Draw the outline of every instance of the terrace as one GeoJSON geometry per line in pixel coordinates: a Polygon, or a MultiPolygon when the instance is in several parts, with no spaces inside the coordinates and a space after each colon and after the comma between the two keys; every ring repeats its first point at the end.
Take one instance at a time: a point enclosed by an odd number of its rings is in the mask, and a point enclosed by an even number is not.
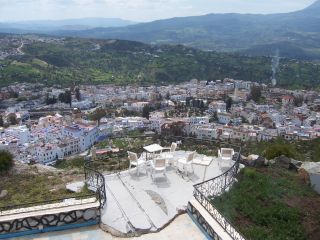
{"type": "Polygon", "coordinates": [[[85,161],[85,181],[75,182],[67,185],[67,189],[78,192],[75,196],[79,197],[59,199],[50,201],[5,207],[1,209],[1,216],[0,226],[2,230],[0,238],[33,233],[53,229],[77,227],[100,223],[101,228],[115,236],[124,237],[139,236],[143,234],[157,232],[169,225],[177,216],[188,211],[192,217],[200,223],[211,238],[218,239],[243,239],[234,228],[212,205],[212,198],[219,196],[231,186],[239,169],[239,157],[240,149],[224,148],[223,144],[189,138],[172,139],[165,137],[132,137],[127,136],[110,139],[105,143],[119,148],[119,152],[101,152],[94,147],[91,152],[92,161],[85,161]],[[32,230],[28,227],[16,229],[14,223],[16,221],[33,224],[32,230]],[[81,192],[86,182],[86,187],[94,192],[87,196],[82,196],[81,192]],[[62,219],[62,222],[44,222],[42,218],[51,219],[62,219]],[[5,222],[6,218],[12,222],[9,229],[5,222]],[[101,159],[98,155],[107,155],[105,159],[101,159]],[[72,216],[68,213],[72,206],[72,216]],[[171,145],[170,149],[161,147],[171,145]],[[130,151],[137,151],[138,155],[130,151]]]}
{"type": "MultiPolygon", "coordinates": [[[[189,158],[193,153],[193,149],[185,150],[175,150],[168,153],[163,153],[159,144],[152,144],[151,146],[144,147],[143,152],[138,160],[143,162],[143,166],[134,167],[122,171],[112,172],[104,172],[107,202],[105,206],[101,211],[101,222],[104,229],[117,236],[136,236],[146,233],[157,232],[164,228],[180,214],[186,212],[189,201],[194,200],[194,185],[219,176],[232,167],[236,163],[233,159],[234,152],[233,149],[228,149],[216,156],[208,156],[203,154],[195,153],[190,160],[189,166],[180,163],[189,158]],[[156,159],[165,159],[165,171],[155,172],[155,163],[156,159]]],[[[104,169],[101,165],[95,169],[104,169]]]]}

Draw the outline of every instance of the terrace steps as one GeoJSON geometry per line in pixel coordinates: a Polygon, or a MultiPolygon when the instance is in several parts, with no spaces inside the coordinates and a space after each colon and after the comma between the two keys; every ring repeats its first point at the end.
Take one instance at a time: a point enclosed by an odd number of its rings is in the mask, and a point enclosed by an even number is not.
{"type": "Polygon", "coordinates": [[[114,177],[113,180],[109,179],[106,184],[108,185],[107,196],[108,202],[104,210],[102,221],[104,224],[121,232],[126,234],[127,233],[145,231],[149,231],[152,227],[146,215],[139,206],[135,200],[134,202],[130,193],[127,189],[122,183],[118,177],[114,177]]]}

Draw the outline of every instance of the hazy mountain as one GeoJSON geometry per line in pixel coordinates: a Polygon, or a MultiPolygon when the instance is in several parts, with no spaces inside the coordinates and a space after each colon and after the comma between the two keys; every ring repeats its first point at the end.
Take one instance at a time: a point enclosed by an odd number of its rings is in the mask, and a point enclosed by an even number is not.
{"type": "Polygon", "coordinates": [[[0,23],[0,31],[4,32],[13,33],[31,33],[29,32],[38,33],[48,33],[65,30],[86,30],[94,28],[106,27],[121,27],[131,25],[136,23],[134,22],[117,18],[83,18],[81,19],[77,19],[55,20],[40,20],[17,22],[8,22],[0,23]]]}
{"type": "Polygon", "coordinates": [[[246,54],[260,55],[271,54],[279,48],[281,56],[292,56],[306,58],[320,58],[320,0],[303,10],[291,13],[275,14],[264,15],[260,14],[210,14],[202,16],[175,18],[151,22],[116,28],[98,28],[81,31],[60,31],[56,34],[63,35],[96,38],[104,38],[108,39],[113,38],[140,41],[148,43],[156,43],[183,44],[194,47],[220,51],[239,51],[246,54]]]}

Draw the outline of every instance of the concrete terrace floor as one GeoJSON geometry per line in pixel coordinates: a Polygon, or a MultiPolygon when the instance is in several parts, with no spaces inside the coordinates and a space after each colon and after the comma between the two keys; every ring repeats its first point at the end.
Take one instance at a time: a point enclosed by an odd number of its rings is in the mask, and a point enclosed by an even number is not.
{"type": "MultiPolygon", "coordinates": [[[[135,168],[130,172],[126,171],[118,174],[105,176],[106,182],[106,186],[107,202],[106,206],[102,211],[102,217],[101,222],[116,236],[130,235],[130,233],[140,234],[154,232],[161,230],[179,214],[186,210],[188,202],[193,199],[193,185],[202,181],[213,178],[223,173],[227,169],[222,169],[219,164],[220,159],[214,157],[209,166],[197,164],[193,164],[194,172],[187,177],[177,173],[176,169],[172,167],[168,167],[166,174],[167,178],[160,174],[155,175],[155,180],[151,179],[151,169],[147,167],[147,172],[141,170],[139,178],[136,174],[135,168]],[[206,169],[206,176],[203,175],[206,169]]],[[[187,154],[186,152],[179,151],[180,156],[187,154]]],[[[230,166],[234,163],[230,160],[230,166]]]]}
{"type": "Polygon", "coordinates": [[[97,226],[87,227],[71,230],[62,231],[39,234],[16,238],[12,238],[12,240],[123,240],[127,239],[134,240],[178,240],[182,239],[195,240],[206,240],[206,237],[192,220],[187,214],[183,214],[175,219],[168,227],[161,231],[157,233],[152,233],[132,238],[120,238],[114,237],[110,234],[103,231],[97,226]]]}

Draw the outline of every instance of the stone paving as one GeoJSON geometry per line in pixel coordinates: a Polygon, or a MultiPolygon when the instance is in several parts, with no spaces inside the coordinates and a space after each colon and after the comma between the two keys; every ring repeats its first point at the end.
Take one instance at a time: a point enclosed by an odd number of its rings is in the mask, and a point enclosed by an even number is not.
{"type": "MultiPolygon", "coordinates": [[[[174,167],[168,167],[166,177],[159,174],[153,181],[150,175],[150,169],[145,174],[145,171],[141,171],[138,177],[134,168],[130,172],[126,171],[118,174],[106,176],[106,183],[107,205],[102,211],[102,223],[107,226],[107,229],[115,235],[120,236],[124,234],[136,233],[138,234],[157,231],[163,228],[179,214],[186,210],[188,202],[193,199],[193,185],[207,179],[210,179],[223,173],[224,169],[220,169],[219,158],[214,158],[208,166],[200,164],[193,164],[194,173],[187,177],[180,173],[178,173],[174,167]]],[[[230,160],[230,167],[232,164],[232,160],[230,160]]]]}
{"type": "Polygon", "coordinates": [[[206,240],[207,238],[203,233],[191,219],[187,214],[183,214],[175,219],[170,225],[163,230],[157,233],[152,233],[143,235],[139,237],[129,238],[118,238],[111,235],[103,231],[97,226],[82,228],[71,230],[55,232],[39,234],[17,238],[12,238],[12,240],[127,240],[174,240],[206,240]]]}

